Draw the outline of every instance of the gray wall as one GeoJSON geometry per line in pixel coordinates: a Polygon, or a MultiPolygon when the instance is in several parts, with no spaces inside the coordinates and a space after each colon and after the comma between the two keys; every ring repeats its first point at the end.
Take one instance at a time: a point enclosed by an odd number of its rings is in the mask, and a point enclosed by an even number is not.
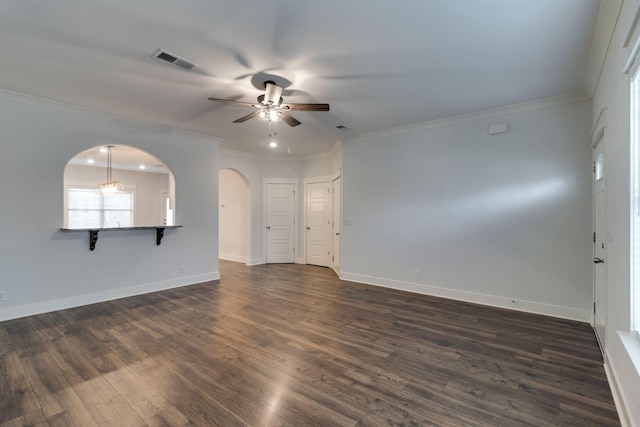
{"type": "Polygon", "coordinates": [[[493,305],[589,321],[592,298],[592,278],[590,138],[591,102],[581,101],[441,125],[418,127],[345,141],[343,151],[343,224],[342,276],[347,279],[493,305]],[[509,133],[490,136],[486,126],[498,122],[509,123],[509,133]],[[416,279],[419,270],[423,279],[416,279]]]}
{"type": "Polygon", "coordinates": [[[211,279],[219,277],[217,254],[217,179],[218,144],[211,138],[135,122],[25,97],[7,95],[0,99],[0,127],[2,131],[0,163],[0,181],[6,184],[0,205],[0,290],[7,291],[7,300],[0,303],[0,320],[211,279]],[[79,152],[106,143],[130,145],[145,150],[162,160],[176,175],[176,223],[185,227],[167,231],[161,246],[155,246],[155,230],[101,232],[94,253],[88,250],[88,232],[60,232],[63,222],[63,174],[66,163],[79,152]],[[179,273],[179,265],[184,265],[184,273],[179,273]]]}

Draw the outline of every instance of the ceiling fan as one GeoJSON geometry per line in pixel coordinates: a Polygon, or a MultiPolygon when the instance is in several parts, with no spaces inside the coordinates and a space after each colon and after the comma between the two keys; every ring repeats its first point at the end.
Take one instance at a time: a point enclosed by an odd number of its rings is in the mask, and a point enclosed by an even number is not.
{"type": "Polygon", "coordinates": [[[329,111],[329,104],[305,103],[283,103],[283,99],[281,96],[283,88],[272,81],[265,81],[265,94],[258,96],[257,100],[257,104],[233,100],[208,97],[209,101],[223,102],[241,106],[251,106],[257,110],[234,121],[234,123],[242,123],[252,118],[256,117],[260,120],[268,122],[276,122],[281,120],[292,127],[300,125],[302,123],[288,113],[291,111],[329,111]]]}

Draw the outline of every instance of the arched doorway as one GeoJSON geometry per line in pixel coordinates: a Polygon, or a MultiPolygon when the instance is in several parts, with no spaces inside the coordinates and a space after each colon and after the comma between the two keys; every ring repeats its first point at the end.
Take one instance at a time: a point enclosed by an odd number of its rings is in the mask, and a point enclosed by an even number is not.
{"type": "Polygon", "coordinates": [[[219,258],[221,259],[245,263],[250,259],[251,213],[251,190],[247,179],[240,173],[231,169],[221,169],[219,173],[219,258]]]}

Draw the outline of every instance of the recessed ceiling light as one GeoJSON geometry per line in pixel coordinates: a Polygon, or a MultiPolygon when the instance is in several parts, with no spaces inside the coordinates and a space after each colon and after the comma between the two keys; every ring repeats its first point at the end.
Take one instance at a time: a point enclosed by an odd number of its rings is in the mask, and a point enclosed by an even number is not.
{"type": "Polygon", "coordinates": [[[272,140],[269,144],[270,147],[272,148],[276,148],[278,146],[277,142],[273,141],[272,140]]]}
{"type": "Polygon", "coordinates": [[[109,150],[105,147],[103,147],[98,150],[102,153],[107,153],[108,151],[109,150]]]}
{"type": "Polygon", "coordinates": [[[92,164],[96,163],[95,162],[94,160],[90,158],[90,159],[87,160],[87,163],[92,164]]]}
{"type": "Polygon", "coordinates": [[[146,166],[142,164],[139,166],[140,171],[141,170],[147,169],[146,168],[146,166]]]}

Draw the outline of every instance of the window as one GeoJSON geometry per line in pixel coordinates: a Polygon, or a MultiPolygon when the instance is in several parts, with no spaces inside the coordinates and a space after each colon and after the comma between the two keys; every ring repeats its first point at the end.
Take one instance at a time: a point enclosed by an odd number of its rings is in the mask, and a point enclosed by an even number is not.
{"type": "Polygon", "coordinates": [[[132,191],[126,191],[121,194],[102,195],[97,189],[77,188],[69,188],[67,196],[68,216],[68,228],[104,228],[127,227],[133,226],[134,220],[134,195],[132,191]]]}
{"type": "Polygon", "coordinates": [[[631,312],[632,330],[640,331],[640,74],[637,65],[631,75],[630,94],[631,105],[630,106],[630,120],[631,130],[630,134],[631,148],[631,168],[630,175],[631,179],[630,210],[631,221],[630,222],[631,234],[630,238],[631,266],[631,281],[630,285],[631,295],[631,312]]]}

